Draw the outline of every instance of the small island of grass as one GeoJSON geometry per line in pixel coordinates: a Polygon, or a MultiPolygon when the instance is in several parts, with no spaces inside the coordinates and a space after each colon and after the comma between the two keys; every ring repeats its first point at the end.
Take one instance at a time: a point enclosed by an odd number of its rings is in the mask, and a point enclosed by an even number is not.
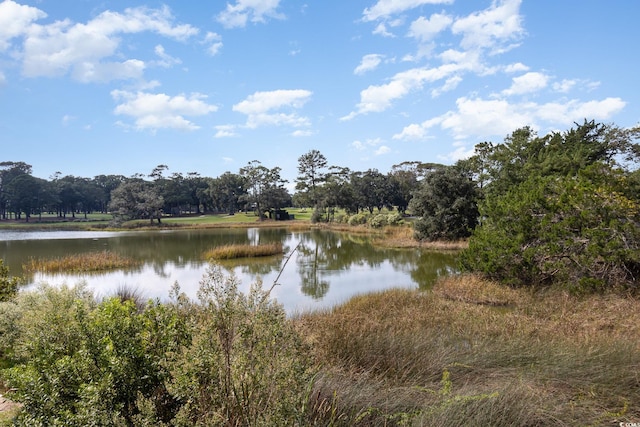
{"type": "Polygon", "coordinates": [[[81,272],[92,272],[109,270],[130,268],[139,265],[139,261],[108,251],[99,251],[54,258],[48,259],[32,258],[25,264],[23,264],[23,270],[28,273],[41,272],[47,273],[68,272],[76,273],[81,272]]]}
{"type": "Polygon", "coordinates": [[[252,245],[242,244],[236,244],[219,246],[205,251],[204,258],[208,260],[225,260],[241,258],[260,257],[271,256],[281,254],[283,253],[283,247],[281,243],[273,243],[269,244],[252,245]]]}

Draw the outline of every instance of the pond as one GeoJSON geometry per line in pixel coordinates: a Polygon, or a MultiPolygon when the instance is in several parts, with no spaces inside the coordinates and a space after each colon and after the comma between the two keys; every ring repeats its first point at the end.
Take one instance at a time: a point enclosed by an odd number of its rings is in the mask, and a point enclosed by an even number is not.
{"type": "Polygon", "coordinates": [[[455,271],[456,257],[454,253],[429,252],[416,249],[386,249],[373,246],[367,237],[323,230],[292,231],[285,228],[250,228],[242,229],[189,230],[116,232],[66,231],[47,231],[41,232],[0,230],[0,255],[13,276],[23,276],[22,266],[30,258],[52,258],[89,252],[106,250],[140,260],[141,266],[134,269],[88,274],[40,274],[24,276],[29,286],[45,283],[52,285],[84,283],[99,296],[111,295],[121,286],[136,289],[147,298],[166,299],[173,284],[177,281],[182,291],[195,299],[199,284],[209,264],[201,256],[207,249],[226,244],[245,244],[282,243],[285,254],[281,256],[233,260],[219,263],[229,273],[233,272],[242,282],[241,290],[246,292],[252,282],[262,280],[264,288],[270,288],[277,279],[278,283],[270,294],[283,305],[288,313],[292,313],[329,307],[343,302],[355,295],[395,287],[427,289],[437,278],[455,271]]]}

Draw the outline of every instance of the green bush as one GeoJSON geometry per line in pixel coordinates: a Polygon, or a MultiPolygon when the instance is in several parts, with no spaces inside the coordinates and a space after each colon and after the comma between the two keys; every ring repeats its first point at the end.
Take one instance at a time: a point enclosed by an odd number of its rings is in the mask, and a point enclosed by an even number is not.
{"type": "Polygon", "coordinates": [[[504,196],[487,199],[480,210],[485,220],[470,239],[469,248],[460,255],[463,266],[471,270],[480,271],[495,279],[516,285],[540,285],[559,284],[570,288],[575,291],[590,291],[611,287],[637,287],[637,278],[640,274],[640,217],[636,204],[609,187],[595,184],[590,180],[580,177],[541,177],[529,179],[511,190],[504,196]]]}
{"type": "Polygon", "coordinates": [[[373,216],[369,219],[368,224],[373,228],[381,228],[388,224],[388,215],[386,214],[378,214],[373,216]]]}
{"type": "Polygon", "coordinates": [[[369,216],[368,214],[364,213],[358,213],[349,217],[348,222],[349,225],[363,225],[367,223],[369,216]]]}
{"type": "Polygon", "coordinates": [[[173,301],[165,304],[150,301],[141,309],[134,300],[116,296],[99,301],[82,286],[56,288],[48,286],[18,295],[13,302],[0,303],[0,313],[8,316],[0,322],[0,346],[16,365],[2,371],[2,378],[13,391],[10,397],[23,405],[15,424],[24,426],[149,425],[196,426],[200,425],[259,426],[304,424],[306,393],[311,381],[307,350],[285,315],[284,309],[272,300],[259,283],[253,284],[247,296],[240,292],[235,276],[225,276],[218,266],[212,265],[201,282],[197,303],[179,293],[177,285],[172,293],[173,301]]]}
{"type": "Polygon", "coordinates": [[[4,266],[4,261],[0,258],[0,302],[9,300],[13,298],[16,294],[18,289],[19,283],[19,279],[15,277],[10,277],[8,267],[4,266]]]}
{"type": "Polygon", "coordinates": [[[293,425],[300,422],[304,414],[305,392],[311,380],[307,350],[287,319],[282,306],[274,302],[262,288],[260,283],[254,283],[246,296],[238,290],[239,283],[234,275],[225,276],[219,266],[211,266],[200,285],[198,310],[193,320],[193,344],[181,355],[181,361],[174,366],[171,392],[186,403],[180,409],[175,425],[215,425],[223,423],[230,426],[251,426],[293,425]]]}
{"type": "Polygon", "coordinates": [[[400,225],[404,223],[404,219],[402,215],[398,212],[392,212],[387,215],[387,224],[395,226],[400,225]]]}

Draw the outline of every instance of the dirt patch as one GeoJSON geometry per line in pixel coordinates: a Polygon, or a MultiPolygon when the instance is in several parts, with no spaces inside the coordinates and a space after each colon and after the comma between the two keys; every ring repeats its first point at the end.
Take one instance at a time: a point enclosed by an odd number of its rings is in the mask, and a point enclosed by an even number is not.
{"type": "Polygon", "coordinates": [[[0,412],[3,412],[10,411],[19,407],[20,407],[20,404],[12,401],[8,399],[2,395],[0,395],[0,412]]]}

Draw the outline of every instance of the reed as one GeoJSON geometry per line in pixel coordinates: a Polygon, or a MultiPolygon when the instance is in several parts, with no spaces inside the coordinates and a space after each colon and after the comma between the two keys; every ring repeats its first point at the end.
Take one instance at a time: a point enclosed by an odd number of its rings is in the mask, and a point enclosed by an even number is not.
{"type": "Polygon", "coordinates": [[[92,272],[109,270],[130,268],[138,266],[140,262],[131,258],[123,256],[113,252],[107,251],[92,252],[48,259],[34,258],[30,258],[26,264],[23,264],[23,270],[27,273],[41,272],[46,273],[69,272],[73,273],[82,272],[92,272]]]}
{"type": "Polygon", "coordinates": [[[311,407],[318,409],[323,420],[336,419],[331,425],[358,426],[391,425],[532,425],[609,425],[640,420],[640,392],[637,374],[640,364],[640,300],[613,294],[575,297],[554,289],[536,293],[526,290],[505,288],[475,276],[463,275],[445,278],[431,291],[392,290],[356,297],[336,308],[299,315],[294,320],[302,336],[306,337],[322,373],[314,385],[311,407]]]}
{"type": "Polygon", "coordinates": [[[204,258],[208,260],[225,260],[241,258],[262,257],[283,254],[283,247],[281,243],[273,243],[269,244],[252,245],[244,244],[238,244],[219,246],[205,251],[204,258]]]}

